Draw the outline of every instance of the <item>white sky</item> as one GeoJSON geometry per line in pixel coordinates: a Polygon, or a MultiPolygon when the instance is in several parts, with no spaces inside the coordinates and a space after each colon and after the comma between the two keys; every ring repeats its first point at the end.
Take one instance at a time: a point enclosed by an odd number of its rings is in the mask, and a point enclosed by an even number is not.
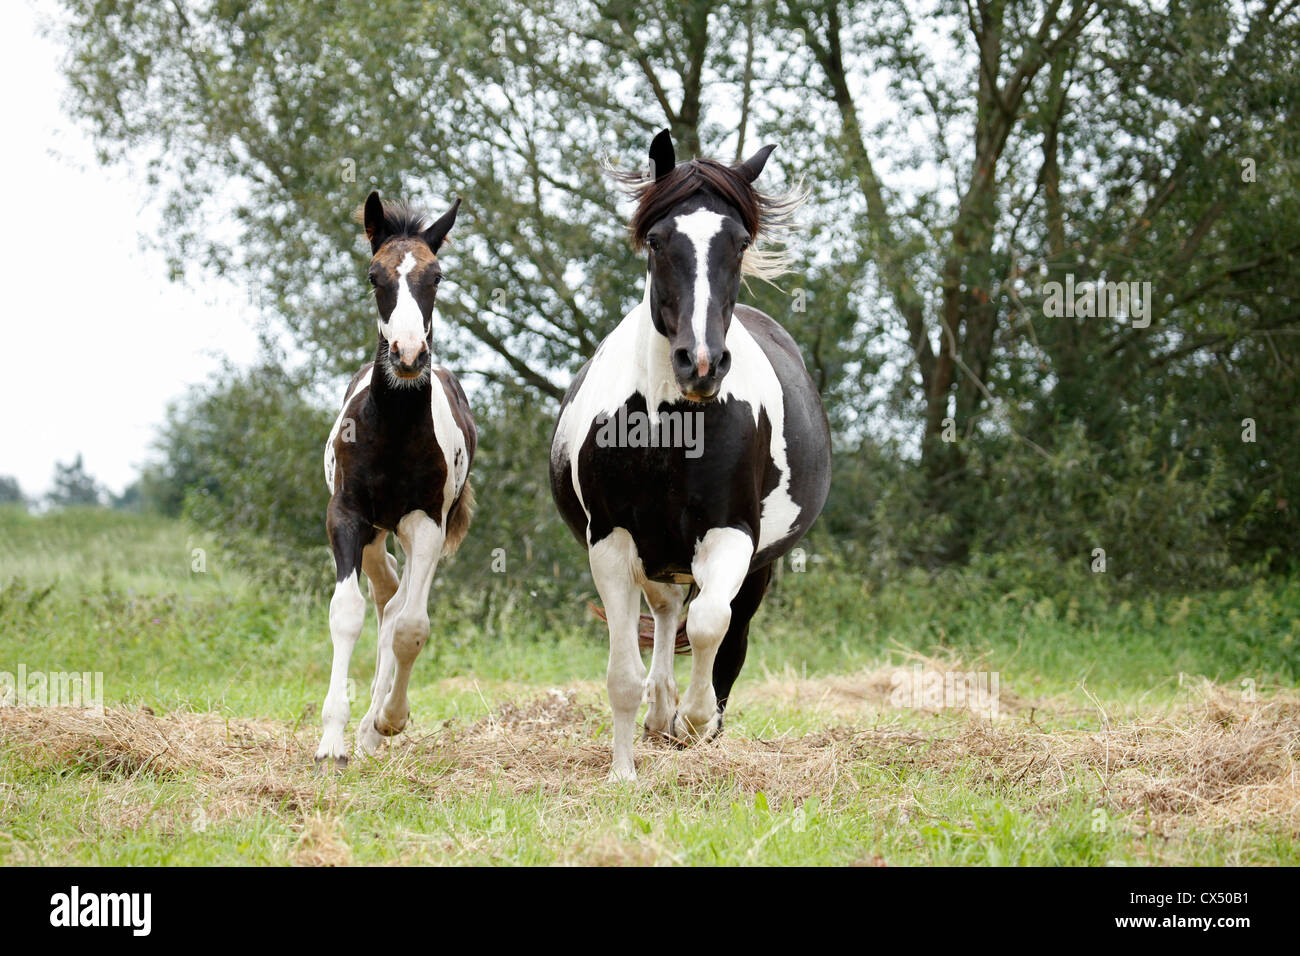
{"type": "Polygon", "coordinates": [[[51,3],[7,7],[5,29],[0,32],[0,127],[7,132],[0,159],[8,229],[0,230],[0,274],[6,294],[0,320],[0,475],[14,475],[29,498],[48,491],[55,463],[83,454],[87,470],[117,493],[134,478],[168,402],[217,368],[222,353],[244,366],[256,356],[255,314],[238,287],[216,280],[185,286],[170,282],[160,254],[141,250],[139,238],[159,223],[143,184],[133,181],[131,169],[104,169],[96,164],[90,138],[59,110],[65,86],[57,68],[61,52],[56,43],[37,34],[38,19],[51,15],[51,3]],[[59,224],[48,232],[43,223],[59,224]]]}

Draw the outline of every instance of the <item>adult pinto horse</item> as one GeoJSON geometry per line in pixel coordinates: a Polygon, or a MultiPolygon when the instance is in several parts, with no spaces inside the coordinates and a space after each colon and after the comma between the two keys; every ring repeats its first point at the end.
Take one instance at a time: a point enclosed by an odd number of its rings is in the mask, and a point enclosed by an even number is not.
{"type": "Polygon", "coordinates": [[[360,214],[373,255],[368,274],[378,310],[378,342],[374,361],[365,365],[352,380],[325,449],[324,470],[331,496],[327,511],[327,529],[336,565],[336,585],[329,611],[333,658],[329,690],[322,709],[322,737],[315,756],[319,766],[345,767],[348,758],[344,734],[350,711],[347,689],[348,665],[364,621],[365,605],[357,575],[364,571],[378,619],[378,652],[369,708],[357,730],[357,755],[372,755],[384,737],[401,732],[409,716],[407,689],[414,660],[429,638],[428,595],[438,561],[456,550],[467,532],[475,500],[468,476],[477,444],[476,425],[457,377],[434,361],[432,319],[441,270],[436,254],[455,220],[460,201],[432,225],[424,214],[398,202],[384,202],[371,191],[360,214]],[[407,558],[402,575],[385,545],[388,535],[394,532],[407,558]]]}
{"type": "Polygon", "coordinates": [[[701,158],[678,165],[667,129],[650,144],[651,178],[624,176],[638,203],[630,224],[633,245],[649,255],[644,298],[607,337],[579,372],[564,398],[552,445],[550,473],[553,496],[565,521],[586,548],[611,638],[606,682],[614,716],[613,780],[634,780],[633,742],[638,704],[646,702],[645,734],[685,744],[712,738],[722,729],[722,715],[746,653],[749,623],[766,590],[774,565],[809,528],[824,506],[830,483],[830,429],[819,395],[792,337],[768,315],[736,302],[743,273],[771,278],[784,270],[783,256],[756,248],[757,240],[789,225],[797,198],[768,196],[752,186],[774,148],[770,145],[736,167],[701,158]],[[687,583],[699,591],[689,604],[685,628],[692,654],[691,684],[679,704],[672,659],[687,583]],[[641,592],[654,614],[654,643],[648,678],[641,659],[638,640],[641,592]],[[667,434],[685,416],[695,416],[695,442],[680,441],[690,428],[667,434]]]}

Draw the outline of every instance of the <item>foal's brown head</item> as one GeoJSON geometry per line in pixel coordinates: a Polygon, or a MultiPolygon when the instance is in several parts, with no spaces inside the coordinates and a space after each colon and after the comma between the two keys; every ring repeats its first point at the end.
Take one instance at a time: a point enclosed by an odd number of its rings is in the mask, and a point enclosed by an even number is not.
{"type": "Polygon", "coordinates": [[[436,254],[454,223],[460,203],[458,198],[447,213],[429,226],[427,214],[399,202],[381,200],[377,191],[372,191],[365,202],[361,217],[372,251],[368,279],[373,287],[379,314],[378,327],[385,377],[389,384],[401,387],[419,386],[428,381],[431,362],[432,336],[432,318],[441,271],[436,254]]]}

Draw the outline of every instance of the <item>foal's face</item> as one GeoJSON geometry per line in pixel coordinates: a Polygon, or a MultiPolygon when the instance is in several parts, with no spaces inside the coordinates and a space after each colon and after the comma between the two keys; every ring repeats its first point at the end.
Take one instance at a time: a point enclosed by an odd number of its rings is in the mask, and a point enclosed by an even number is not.
{"type": "Polygon", "coordinates": [[[751,239],[735,210],[718,197],[705,193],[686,200],[658,221],[646,234],[649,259],[651,318],[657,330],[669,339],[672,370],[685,398],[692,401],[706,401],[715,397],[732,361],[725,344],[740,284],[742,259],[751,239]]]}
{"type": "Polygon", "coordinates": [[[388,348],[384,352],[391,377],[404,384],[418,385],[427,378],[431,364],[432,318],[441,272],[437,258],[422,238],[394,238],[388,240],[373,257],[368,274],[379,312],[378,331],[388,348]]]}
{"type": "Polygon", "coordinates": [[[401,204],[383,204],[377,191],[372,191],[365,202],[361,218],[372,250],[372,259],[368,273],[379,313],[378,327],[385,380],[398,387],[423,385],[429,379],[432,357],[432,318],[441,271],[435,252],[441,247],[454,223],[460,203],[458,198],[447,213],[425,229],[424,217],[401,204]]]}

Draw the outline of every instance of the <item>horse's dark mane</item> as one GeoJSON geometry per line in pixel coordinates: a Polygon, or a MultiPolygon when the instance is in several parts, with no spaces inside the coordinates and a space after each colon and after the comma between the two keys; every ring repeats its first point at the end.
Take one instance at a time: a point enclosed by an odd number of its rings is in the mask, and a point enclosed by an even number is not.
{"type": "MultiPolygon", "coordinates": [[[[382,205],[386,228],[390,238],[403,238],[418,237],[432,224],[433,218],[425,211],[402,200],[393,200],[383,199],[382,205]]],[[[364,203],[353,212],[353,220],[364,225],[364,203]]]]}
{"type": "Polygon", "coordinates": [[[742,224],[753,240],[788,226],[790,215],[799,204],[799,198],[793,195],[773,196],[757,190],[738,169],[711,159],[700,158],[677,164],[672,172],[660,180],[645,177],[641,172],[611,172],[637,202],[629,227],[634,248],[643,249],[648,230],[673,207],[700,192],[710,192],[732,205],[740,215],[742,224]]]}

